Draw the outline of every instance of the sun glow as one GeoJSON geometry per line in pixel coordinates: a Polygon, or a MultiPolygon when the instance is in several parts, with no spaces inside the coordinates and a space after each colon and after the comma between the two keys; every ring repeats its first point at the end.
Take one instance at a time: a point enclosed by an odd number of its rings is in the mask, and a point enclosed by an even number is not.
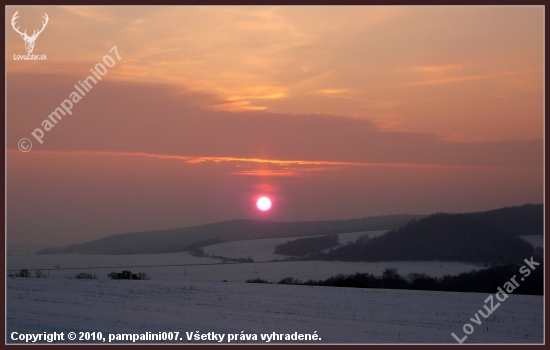
{"type": "Polygon", "coordinates": [[[258,199],[256,204],[259,210],[260,209],[262,211],[266,211],[270,209],[272,204],[270,199],[267,197],[262,197],[258,199]]]}

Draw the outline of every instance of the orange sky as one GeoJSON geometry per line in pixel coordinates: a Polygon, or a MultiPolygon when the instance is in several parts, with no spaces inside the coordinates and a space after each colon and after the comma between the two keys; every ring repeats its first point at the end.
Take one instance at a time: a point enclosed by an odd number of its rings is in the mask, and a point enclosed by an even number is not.
{"type": "Polygon", "coordinates": [[[284,221],[338,219],[398,213],[464,212],[543,201],[543,131],[544,7],[445,7],[358,6],[340,7],[12,7],[6,7],[7,115],[7,169],[8,243],[70,244],[121,232],[178,227],[245,217],[284,221]],[[75,90],[73,86],[86,78],[115,44],[121,58],[51,131],[45,131],[42,145],[30,134],[75,90]],[[47,61],[14,60],[14,55],[25,55],[25,43],[10,25],[14,12],[18,11],[17,26],[30,32],[40,27],[45,12],[50,20],[36,41],[33,54],[47,54],[47,61]],[[274,198],[273,211],[259,215],[250,204],[251,198],[265,192],[274,198]],[[30,153],[19,152],[18,141],[24,137],[34,142],[30,153]]]}

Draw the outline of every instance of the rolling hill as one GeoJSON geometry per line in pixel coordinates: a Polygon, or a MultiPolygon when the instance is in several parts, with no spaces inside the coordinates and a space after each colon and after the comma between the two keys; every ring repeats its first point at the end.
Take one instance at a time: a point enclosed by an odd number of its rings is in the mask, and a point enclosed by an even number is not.
{"type": "Polygon", "coordinates": [[[119,234],[80,244],[75,244],[62,248],[49,248],[40,250],[36,254],[62,254],[66,253],[89,254],[129,254],[170,253],[188,251],[204,246],[219,243],[253,239],[309,236],[334,234],[351,232],[395,229],[404,225],[413,219],[419,219],[421,215],[389,215],[347,220],[321,221],[286,222],[257,221],[253,220],[235,220],[176,229],[129,233],[119,234]]]}
{"type": "Polygon", "coordinates": [[[439,213],[410,222],[397,230],[393,230],[381,236],[370,239],[366,236],[325,253],[317,253],[310,257],[315,259],[348,261],[404,261],[435,260],[458,261],[476,263],[516,263],[528,258],[534,254],[533,246],[518,236],[528,233],[542,234],[543,218],[542,205],[529,205],[518,207],[504,208],[492,211],[475,213],[455,214],[439,213]]]}

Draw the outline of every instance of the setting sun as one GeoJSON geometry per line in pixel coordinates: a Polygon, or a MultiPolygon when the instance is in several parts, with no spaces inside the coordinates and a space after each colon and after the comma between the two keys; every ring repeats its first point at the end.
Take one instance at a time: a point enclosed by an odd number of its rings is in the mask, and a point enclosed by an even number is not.
{"type": "Polygon", "coordinates": [[[267,197],[262,197],[258,199],[256,204],[259,210],[266,211],[270,209],[272,204],[270,199],[267,197]]]}

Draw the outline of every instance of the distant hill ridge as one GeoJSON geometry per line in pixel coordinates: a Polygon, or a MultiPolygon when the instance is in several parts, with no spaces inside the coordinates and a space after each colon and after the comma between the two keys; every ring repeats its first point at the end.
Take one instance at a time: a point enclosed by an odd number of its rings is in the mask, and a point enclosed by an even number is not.
{"type": "MultiPolygon", "coordinates": [[[[218,243],[246,240],[272,238],[300,237],[337,234],[351,232],[382,230],[395,230],[406,225],[413,220],[419,220],[427,215],[410,215],[402,214],[370,217],[358,219],[322,221],[282,222],[251,220],[234,220],[175,229],[162,230],[117,234],[100,239],[80,244],[75,244],[62,248],[49,248],[40,250],[36,254],[62,254],[66,253],[89,254],[104,254],[109,255],[132,254],[168,253],[191,251],[197,248],[218,243]]],[[[534,235],[543,235],[544,208],[542,204],[526,204],[518,207],[507,207],[489,211],[459,214],[446,214],[472,219],[486,226],[506,233],[511,236],[534,235]]]]}
{"type": "Polygon", "coordinates": [[[366,236],[325,253],[317,253],[310,257],[315,259],[349,261],[402,261],[435,260],[459,261],[477,263],[517,263],[535,254],[533,246],[518,236],[529,235],[543,235],[543,205],[535,205],[529,204],[519,207],[512,207],[477,213],[454,214],[438,213],[417,220],[413,220],[404,226],[380,236],[371,239],[366,236]]]}
{"type": "Polygon", "coordinates": [[[182,228],[118,234],[80,244],[75,244],[62,248],[49,248],[40,250],[36,254],[63,254],[67,253],[88,254],[105,254],[110,255],[131,254],[167,253],[190,251],[199,247],[225,242],[269,238],[278,238],[323,235],[353,232],[395,229],[404,225],[413,219],[420,219],[423,215],[403,215],[376,216],[358,219],[322,221],[280,222],[249,220],[235,220],[182,228]]]}
{"type": "Polygon", "coordinates": [[[516,236],[539,235],[544,235],[544,209],[543,204],[526,204],[521,206],[507,207],[483,212],[479,212],[460,214],[474,218],[489,226],[497,227],[516,236]]]}

